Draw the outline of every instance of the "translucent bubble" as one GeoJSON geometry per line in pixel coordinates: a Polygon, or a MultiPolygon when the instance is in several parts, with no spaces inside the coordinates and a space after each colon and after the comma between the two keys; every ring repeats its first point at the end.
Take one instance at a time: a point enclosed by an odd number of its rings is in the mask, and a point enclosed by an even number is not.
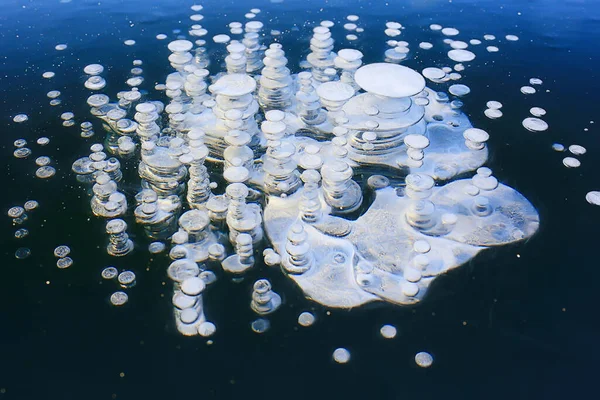
{"type": "Polygon", "coordinates": [[[600,205],[600,191],[591,191],[587,193],[585,198],[587,202],[593,205],[600,205]]]}
{"type": "Polygon", "coordinates": [[[503,115],[502,111],[498,109],[489,109],[489,108],[484,111],[485,116],[486,116],[491,119],[496,119],[502,117],[503,115]]]}
{"type": "Polygon", "coordinates": [[[464,96],[470,93],[470,89],[468,86],[461,84],[455,84],[450,86],[448,90],[451,94],[459,97],[464,96]]]}
{"type": "Polygon", "coordinates": [[[472,45],[480,45],[482,43],[481,40],[477,39],[472,39],[468,42],[472,45]]]}
{"type": "Polygon", "coordinates": [[[56,106],[61,104],[61,100],[59,99],[53,99],[48,103],[52,106],[56,106]]]}
{"type": "Polygon", "coordinates": [[[63,258],[59,258],[56,263],[57,267],[61,269],[65,269],[69,267],[73,264],[73,260],[69,257],[65,257],[63,258]]]}
{"type": "Polygon", "coordinates": [[[26,158],[30,155],[31,155],[31,150],[28,148],[24,147],[16,149],[13,153],[14,157],[19,159],[26,158]]]}
{"type": "Polygon", "coordinates": [[[484,40],[491,41],[491,40],[495,40],[497,38],[493,35],[489,34],[485,34],[484,36],[484,40]]]}
{"type": "Polygon", "coordinates": [[[563,159],[563,163],[566,167],[571,168],[576,168],[580,167],[581,163],[580,161],[575,158],[571,157],[566,157],[563,159]]]}
{"type": "Polygon", "coordinates": [[[420,48],[425,50],[429,50],[429,49],[433,48],[433,44],[432,44],[428,42],[421,42],[419,45],[420,48]]]}
{"type": "Polygon", "coordinates": [[[536,93],[536,89],[530,86],[524,86],[519,90],[524,94],[532,94],[536,93]]]}
{"type": "Polygon", "coordinates": [[[29,232],[27,229],[22,228],[15,231],[14,236],[15,238],[20,239],[25,237],[28,236],[29,232]]]}
{"type": "Polygon", "coordinates": [[[167,35],[165,34],[157,34],[156,37],[156,39],[160,40],[164,40],[167,39],[167,35]]]}
{"type": "Polygon", "coordinates": [[[429,353],[425,352],[420,352],[415,355],[415,361],[418,366],[425,368],[427,368],[431,366],[433,362],[433,358],[429,353]]]}
{"type": "Polygon", "coordinates": [[[270,328],[270,324],[269,320],[263,318],[259,318],[251,323],[251,329],[256,333],[263,333],[265,332],[270,328]]]}
{"type": "Polygon", "coordinates": [[[46,79],[50,79],[54,77],[56,73],[49,71],[42,73],[42,77],[46,79]]]}
{"type": "Polygon", "coordinates": [[[347,349],[343,348],[337,348],[333,353],[333,358],[337,363],[342,364],[349,362],[351,356],[349,351],[347,349]]]}
{"type": "Polygon", "coordinates": [[[22,248],[18,248],[15,253],[15,257],[18,259],[23,259],[29,257],[31,253],[31,251],[29,248],[21,247],[22,248]]]}
{"type": "Polygon", "coordinates": [[[555,143],[552,145],[552,149],[558,152],[562,152],[565,151],[565,146],[561,144],[557,143],[555,143]]]}
{"type": "Polygon", "coordinates": [[[55,257],[62,258],[67,256],[70,252],[71,251],[69,247],[65,245],[60,245],[54,249],[54,253],[55,257]]]}
{"type": "Polygon", "coordinates": [[[124,44],[128,46],[132,46],[136,44],[136,41],[131,39],[129,39],[124,41],[124,44]]]}
{"type": "Polygon", "coordinates": [[[538,107],[532,107],[530,110],[530,112],[533,116],[538,117],[544,116],[546,114],[546,110],[542,108],[538,107]]]}
{"type": "Polygon", "coordinates": [[[118,281],[121,286],[126,287],[132,286],[135,282],[136,276],[134,272],[130,271],[122,271],[118,276],[118,281]]]}
{"type": "Polygon", "coordinates": [[[113,279],[118,276],[118,272],[117,268],[110,266],[112,267],[108,267],[102,270],[101,275],[102,278],[108,280],[113,279]]]}
{"type": "Polygon", "coordinates": [[[25,114],[18,114],[14,116],[13,121],[16,123],[22,123],[28,120],[29,119],[27,115],[25,114]]]}
{"type": "Polygon", "coordinates": [[[65,44],[59,44],[55,46],[55,49],[58,51],[62,51],[66,49],[67,49],[68,46],[65,44]]]}
{"type": "Polygon", "coordinates": [[[51,177],[55,175],[56,171],[54,167],[48,166],[44,166],[39,168],[36,170],[36,177],[40,178],[41,179],[46,179],[51,177]]]}
{"type": "Polygon", "coordinates": [[[569,150],[572,154],[577,155],[582,155],[586,153],[587,151],[585,147],[578,145],[571,145],[570,147],[569,145],[569,150]]]}
{"type": "Polygon", "coordinates": [[[452,60],[458,62],[469,62],[475,59],[475,54],[467,50],[453,49],[448,52],[448,57],[452,60]]]}
{"type": "Polygon", "coordinates": [[[47,97],[51,99],[54,99],[60,96],[61,94],[61,92],[57,90],[52,90],[47,93],[47,97]]]}
{"type": "Polygon", "coordinates": [[[39,145],[44,146],[50,143],[50,139],[46,137],[41,137],[37,139],[36,143],[39,145]]]}
{"type": "Polygon", "coordinates": [[[37,201],[33,200],[30,200],[25,202],[24,207],[26,211],[31,211],[36,209],[37,207],[38,209],[39,204],[37,201]]]}
{"type": "Polygon", "coordinates": [[[222,34],[218,34],[220,35],[216,35],[213,37],[213,41],[216,43],[226,43],[230,41],[230,37],[228,35],[222,34]]]}
{"type": "Polygon", "coordinates": [[[510,34],[505,36],[505,39],[509,41],[518,41],[519,39],[519,37],[515,35],[510,35],[510,34]]]}
{"type": "Polygon", "coordinates": [[[65,120],[67,121],[63,121],[62,125],[66,127],[70,127],[74,125],[75,125],[75,121],[73,120],[65,120]]]}
{"type": "Polygon", "coordinates": [[[544,121],[538,118],[526,118],[522,123],[525,128],[530,131],[535,132],[539,132],[544,131],[548,129],[548,124],[544,121]]]}
{"type": "Polygon", "coordinates": [[[45,166],[50,164],[51,162],[51,161],[50,157],[46,156],[41,156],[37,158],[36,157],[35,164],[39,166],[45,166]]]}
{"type": "Polygon", "coordinates": [[[17,206],[13,206],[15,207],[11,207],[8,211],[8,216],[12,218],[17,218],[21,217],[24,213],[25,211],[23,207],[17,206]]]}
{"type": "Polygon", "coordinates": [[[299,315],[298,320],[298,324],[304,327],[307,327],[313,325],[315,321],[315,317],[312,313],[308,312],[303,312],[299,315]]]}
{"type": "Polygon", "coordinates": [[[160,242],[153,242],[149,245],[148,249],[150,253],[155,254],[160,253],[164,251],[166,247],[164,243],[160,242]]]}
{"type": "Polygon", "coordinates": [[[23,147],[27,145],[27,141],[24,139],[18,139],[14,141],[13,144],[15,147],[19,148],[23,147]]]}
{"type": "Polygon", "coordinates": [[[531,78],[530,81],[529,81],[531,85],[540,85],[544,82],[541,79],[537,78],[531,78]]]}
{"type": "Polygon", "coordinates": [[[102,65],[98,64],[90,64],[85,67],[84,68],[84,72],[85,74],[95,76],[93,75],[98,75],[104,72],[104,68],[102,65]]]}
{"type": "Polygon", "coordinates": [[[127,303],[128,299],[128,295],[124,292],[120,291],[113,293],[110,298],[110,301],[112,305],[117,306],[121,306],[127,303]]]}
{"type": "Polygon", "coordinates": [[[495,46],[487,46],[486,49],[488,52],[493,53],[498,52],[499,50],[499,48],[495,46]]]}
{"type": "Polygon", "coordinates": [[[216,331],[216,326],[212,323],[207,321],[202,323],[198,326],[198,333],[203,337],[209,337],[213,335],[216,331]]]}
{"type": "Polygon", "coordinates": [[[346,35],[346,39],[350,41],[353,41],[358,39],[358,36],[353,34],[348,34],[350,35],[346,35]]]}
{"type": "Polygon", "coordinates": [[[441,30],[442,34],[446,35],[447,36],[455,36],[459,34],[459,30],[455,28],[447,27],[448,28],[444,28],[441,30]]]}
{"type": "Polygon", "coordinates": [[[395,337],[397,333],[397,329],[394,326],[390,325],[385,325],[381,327],[380,332],[380,333],[383,337],[387,339],[391,339],[395,337]]]}
{"type": "Polygon", "coordinates": [[[431,24],[430,27],[431,30],[434,31],[438,31],[442,29],[442,26],[438,24],[431,24]]]}

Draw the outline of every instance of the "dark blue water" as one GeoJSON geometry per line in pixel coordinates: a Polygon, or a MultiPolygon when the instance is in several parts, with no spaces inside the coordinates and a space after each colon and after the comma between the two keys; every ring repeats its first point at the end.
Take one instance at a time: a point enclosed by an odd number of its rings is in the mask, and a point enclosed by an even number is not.
{"type": "MultiPolygon", "coordinates": [[[[411,43],[411,57],[404,64],[418,70],[433,64],[449,65],[441,35],[428,30],[431,22],[460,29],[459,41],[495,34],[500,53],[487,53],[482,46],[461,81],[473,89],[463,106],[474,125],[491,132],[489,165],[499,180],[523,193],[541,213],[541,231],[525,243],[487,250],[462,267],[437,279],[424,302],[412,308],[377,304],[349,311],[328,310],[305,299],[299,289],[279,272],[258,267],[240,285],[221,279],[205,298],[205,309],[218,328],[210,347],[203,338],[184,338],[175,330],[170,301],[172,291],[165,272],[169,262],[166,255],[150,256],[143,233],[130,223],[130,233],[138,248],[130,256],[116,260],[105,253],[104,222],[91,215],[88,194],[69,171],[72,161],[88,153],[90,144],[100,141],[101,125],[89,115],[82,67],[95,61],[106,66],[107,95],[123,90],[133,59],[143,59],[145,82],[140,89],[149,91],[169,73],[167,42],[154,39],[159,32],[175,39],[174,29],[188,30],[191,3],[180,1],[22,1],[0,1],[0,123],[2,212],[31,198],[40,201],[39,209],[28,214],[29,237],[17,240],[9,217],[3,217],[0,273],[0,399],[437,399],[534,399],[597,398],[595,381],[600,359],[597,286],[600,209],[585,202],[586,192],[600,189],[600,145],[598,127],[600,4],[593,1],[290,1],[274,4],[267,1],[206,1],[201,24],[212,34],[226,33],[229,21],[244,21],[244,13],[257,6],[267,34],[272,28],[284,32],[278,39],[284,45],[293,73],[307,53],[311,29],[325,18],[337,22],[333,30],[337,48],[354,47],[365,53],[365,63],[382,61],[385,46],[384,23],[390,19],[407,26],[400,39],[411,43]],[[267,276],[284,299],[284,306],[271,318],[272,330],[258,336],[248,328],[255,317],[248,306],[252,281],[267,276]],[[109,265],[132,269],[138,274],[138,285],[129,291],[130,301],[123,309],[110,306],[107,299],[116,288],[100,280],[100,270],[109,265]],[[588,150],[579,169],[565,169],[561,154],[550,149],[553,142],[584,145],[588,150]],[[520,126],[531,106],[545,107],[549,131],[533,134],[520,126]],[[93,120],[97,137],[81,140],[77,127],[64,128],[59,117],[63,111],[74,111],[77,121],[93,120]],[[50,180],[36,180],[34,158],[41,155],[52,156],[58,174],[50,180]],[[343,20],[347,14],[358,14],[365,31],[355,43],[344,40],[343,20]],[[75,263],[70,269],[58,271],[52,251],[59,244],[69,244],[75,263]],[[35,153],[24,161],[12,157],[14,139],[26,138],[35,153]],[[491,121],[482,114],[487,100],[502,101],[504,117],[491,121]],[[544,79],[544,84],[535,96],[523,96],[518,89],[533,77],[544,79]],[[296,316],[307,309],[315,313],[319,322],[309,329],[298,328],[296,316]],[[330,356],[336,347],[347,347],[353,355],[350,364],[335,365],[330,356]],[[432,353],[435,362],[429,370],[417,367],[412,359],[419,350],[432,353]],[[378,331],[384,323],[399,328],[395,340],[383,340],[378,331]],[[49,107],[46,91],[61,90],[62,105],[49,107]],[[15,260],[14,251],[23,245],[33,251],[29,259],[15,260]],[[18,113],[29,114],[29,122],[15,125],[11,118],[18,113]],[[40,135],[52,139],[45,149],[33,144],[40,135]],[[432,51],[417,51],[420,40],[434,43],[432,51]],[[519,42],[505,42],[506,33],[520,36],[519,42]],[[41,79],[43,71],[57,72],[52,80],[41,79]],[[53,50],[58,43],[69,44],[64,52],[53,50]],[[136,39],[136,46],[123,46],[125,39],[136,39]]],[[[140,184],[133,179],[124,183],[126,193],[133,196],[140,184]]],[[[135,176],[135,165],[125,164],[127,176],[135,176]]]]}

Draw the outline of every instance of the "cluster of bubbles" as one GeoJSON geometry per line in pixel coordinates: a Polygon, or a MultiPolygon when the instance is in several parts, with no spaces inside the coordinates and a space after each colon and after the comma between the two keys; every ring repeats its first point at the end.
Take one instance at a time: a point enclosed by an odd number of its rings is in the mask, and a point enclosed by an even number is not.
{"type": "MultiPolygon", "coordinates": [[[[24,224],[28,219],[27,211],[28,213],[38,208],[39,204],[36,200],[28,200],[21,206],[14,206],[10,208],[7,213],[8,217],[12,219],[12,223],[16,226],[20,226],[24,224]]],[[[15,255],[16,259],[22,259],[27,258],[31,254],[31,250],[25,247],[21,247],[16,250],[15,255]]],[[[29,235],[29,230],[25,228],[18,228],[13,235],[17,239],[23,239],[29,235]]]]}
{"type": "MultiPolygon", "coordinates": [[[[175,29],[176,38],[167,44],[172,72],[153,88],[165,95],[165,103],[152,99],[149,91],[138,89],[144,85],[142,60],[134,60],[124,89],[113,99],[101,92],[107,85],[102,64],[90,64],[83,68],[91,115],[99,119],[107,137],[71,166],[79,182],[92,187],[91,213],[106,220],[109,256],[125,257],[135,249],[127,231],[127,221],[141,225],[150,242],[147,249],[152,255],[168,251],[174,322],[181,335],[209,337],[216,333],[216,325],[208,320],[203,300],[217,280],[214,270],[219,268],[234,282],[242,282],[247,271],[257,268],[255,257],[262,255],[265,266],[278,268],[311,299],[327,307],[349,309],[378,300],[400,305],[419,303],[434,278],[468,261],[485,248],[523,240],[535,234],[540,220],[534,207],[517,191],[500,183],[487,166],[489,132],[473,127],[461,109],[471,87],[459,82],[466,67],[477,58],[473,49],[485,42],[495,44],[496,36],[487,34],[481,39],[459,40],[460,30],[432,23],[430,30],[442,33],[448,59],[456,64],[426,67],[420,73],[400,64],[410,55],[409,42],[397,40],[405,27],[397,21],[385,22],[388,49],[384,52],[385,63],[363,63],[363,52],[353,48],[335,49],[331,20],[323,21],[313,29],[308,57],[300,63],[301,72],[292,73],[281,43],[264,43],[263,23],[255,19],[262,10],[251,9],[244,24],[235,20],[227,25],[228,33],[212,35],[212,43],[226,52],[223,71],[210,77],[206,30],[200,23],[202,6],[194,5],[188,36],[175,29]],[[121,163],[126,161],[137,164],[141,190],[129,199],[124,190],[121,163]],[[384,165],[398,184],[381,175],[367,176],[364,193],[354,172],[384,165]],[[426,83],[447,86],[444,92],[426,87],[426,83]]],[[[269,331],[272,316],[284,302],[266,278],[254,280],[248,305],[257,317],[249,326],[256,334],[269,331]]],[[[120,286],[110,297],[110,303],[121,307],[129,301],[128,289],[136,284],[136,273],[111,266],[103,269],[100,276],[120,286]]],[[[546,131],[545,110],[534,106],[522,125],[532,132],[546,131]]],[[[350,44],[363,32],[357,15],[348,15],[343,26],[350,44]]],[[[36,157],[38,178],[51,177],[55,171],[48,156],[36,157]]],[[[71,266],[70,249],[63,245],[54,249],[59,269],[71,266]]],[[[491,99],[483,112],[490,120],[502,117],[502,103],[491,99]]],[[[298,325],[309,328],[317,321],[314,314],[305,310],[297,318],[298,325]]],[[[31,154],[24,139],[15,140],[15,157],[24,158],[31,154]]],[[[417,366],[432,366],[433,356],[422,351],[414,356],[417,366]]],[[[350,351],[340,347],[333,352],[335,362],[350,362],[350,351]]],[[[384,339],[395,339],[397,328],[386,324],[378,330],[384,339]]],[[[93,122],[80,122],[82,139],[94,136],[93,122]]],[[[534,77],[520,92],[533,95],[542,81],[534,77]]],[[[60,115],[65,127],[75,126],[75,114],[66,111],[60,115]]],[[[22,217],[25,209],[14,206],[8,213],[14,221],[22,217]]],[[[60,103],[60,90],[47,92],[52,106],[60,103]]],[[[600,205],[600,192],[589,192],[586,201],[600,205]]],[[[585,153],[583,146],[571,145],[568,150],[577,157],[585,153]]],[[[418,48],[429,51],[434,44],[423,41],[418,48]]],[[[565,157],[566,166],[575,166],[576,158],[565,157]]],[[[27,121],[25,113],[12,118],[19,123],[27,121]]],[[[506,42],[518,41],[517,35],[505,35],[506,42]]],[[[487,52],[499,52],[498,46],[488,45],[487,52]]],[[[155,39],[162,41],[170,37],[160,32],[155,39]]],[[[129,38],[122,43],[132,47],[136,42],[129,38]]],[[[46,145],[50,140],[41,137],[36,143],[46,145]]],[[[556,151],[565,151],[564,146],[555,143],[556,151]]],[[[42,77],[50,79],[55,73],[45,72],[42,77]]],[[[16,257],[29,255],[19,248],[16,257]]]]}

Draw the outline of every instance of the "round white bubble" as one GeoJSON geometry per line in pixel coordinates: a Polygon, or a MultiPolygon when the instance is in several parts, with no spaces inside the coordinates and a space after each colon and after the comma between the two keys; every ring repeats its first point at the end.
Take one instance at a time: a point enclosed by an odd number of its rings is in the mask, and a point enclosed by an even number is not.
{"type": "Polygon", "coordinates": [[[343,348],[336,348],[333,353],[333,357],[334,361],[340,364],[344,364],[350,361],[350,357],[351,357],[350,353],[347,349],[343,348]]]}

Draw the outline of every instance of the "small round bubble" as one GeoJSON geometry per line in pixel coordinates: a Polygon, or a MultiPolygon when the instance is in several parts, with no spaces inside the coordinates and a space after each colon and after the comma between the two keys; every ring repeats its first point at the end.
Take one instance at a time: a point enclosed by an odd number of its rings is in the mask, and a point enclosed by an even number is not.
{"type": "Polygon", "coordinates": [[[73,260],[69,257],[64,257],[57,260],[56,264],[59,269],[65,269],[69,267],[73,264],[73,260]]]}
{"type": "Polygon", "coordinates": [[[31,252],[32,251],[28,248],[23,247],[19,248],[18,248],[15,253],[15,257],[18,259],[24,259],[30,256],[31,252]]]}
{"type": "Polygon", "coordinates": [[[415,355],[415,361],[417,365],[423,368],[427,368],[431,366],[433,362],[433,358],[430,353],[424,352],[420,352],[415,355]]]}
{"type": "Polygon", "coordinates": [[[124,292],[120,291],[113,293],[110,298],[110,301],[112,305],[117,306],[121,306],[127,303],[128,299],[128,295],[124,292]]]}
{"type": "Polygon", "coordinates": [[[343,348],[337,348],[333,353],[333,358],[336,362],[340,364],[344,364],[350,361],[350,357],[351,357],[350,353],[347,349],[343,348]]]}
{"type": "Polygon", "coordinates": [[[102,270],[101,275],[102,278],[107,280],[114,279],[118,274],[118,270],[114,267],[110,266],[112,267],[108,267],[102,270]]]}
{"type": "Polygon", "coordinates": [[[315,317],[312,313],[308,312],[303,312],[299,315],[298,320],[298,324],[304,327],[307,327],[313,325],[315,321],[315,317]]]}

